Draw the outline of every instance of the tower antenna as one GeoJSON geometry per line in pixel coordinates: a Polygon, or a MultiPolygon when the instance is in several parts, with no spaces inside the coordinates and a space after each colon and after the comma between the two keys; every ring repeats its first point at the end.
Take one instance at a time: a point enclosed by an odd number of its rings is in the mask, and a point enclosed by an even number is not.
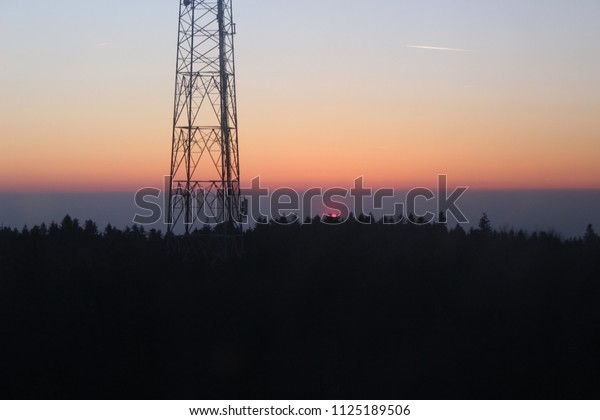
{"type": "Polygon", "coordinates": [[[180,0],[171,164],[168,191],[168,235],[179,251],[189,255],[202,248],[203,252],[215,258],[230,258],[241,251],[242,227],[244,216],[241,208],[247,206],[241,196],[238,143],[238,129],[234,53],[235,25],[233,21],[232,0],[180,0]],[[212,232],[208,235],[206,226],[211,226],[212,232]]]}

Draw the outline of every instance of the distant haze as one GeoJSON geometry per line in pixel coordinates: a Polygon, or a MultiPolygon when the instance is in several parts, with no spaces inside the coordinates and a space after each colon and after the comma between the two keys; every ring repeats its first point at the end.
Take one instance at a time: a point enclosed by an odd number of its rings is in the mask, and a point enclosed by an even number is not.
{"type": "MultiPolygon", "coordinates": [[[[588,223],[592,223],[600,230],[600,189],[587,191],[468,191],[461,199],[458,204],[470,221],[472,226],[476,226],[482,212],[486,212],[496,229],[509,228],[524,229],[530,232],[538,230],[552,230],[566,237],[577,237],[582,236],[588,223]]],[[[48,223],[54,221],[59,223],[66,214],[83,221],[92,218],[102,230],[109,223],[120,228],[130,225],[136,212],[146,215],[134,205],[133,193],[104,193],[22,194],[0,193],[0,226],[21,228],[25,225],[31,227],[42,222],[48,223]]],[[[430,206],[426,207],[420,201],[416,211],[436,210],[430,206]]],[[[165,225],[161,223],[145,227],[165,230],[165,225]]],[[[384,207],[386,212],[392,212],[390,204],[384,207]]],[[[454,220],[450,217],[450,225],[455,225],[454,220]]],[[[373,212],[378,217],[382,212],[373,212]]],[[[325,209],[314,209],[316,213],[325,209]]],[[[397,195],[403,196],[401,192],[397,195]]]]}

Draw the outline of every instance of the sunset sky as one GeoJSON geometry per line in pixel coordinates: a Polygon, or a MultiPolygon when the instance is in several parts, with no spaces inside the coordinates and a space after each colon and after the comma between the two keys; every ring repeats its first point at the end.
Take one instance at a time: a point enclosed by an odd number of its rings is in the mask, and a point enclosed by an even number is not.
{"type": "MultiPolygon", "coordinates": [[[[371,186],[409,187],[434,185],[438,173],[448,174],[450,182],[481,189],[600,188],[600,2],[596,0],[551,1],[295,0],[235,0],[234,4],[237,27],[236,50],[241,167],[244,186],[259,175],[268,186],[347,186],[361,174],[371,186]]],[[[160,185],[169,168],[177,28],[178,1],[174,0],[105,0],[98,2],[64,0],[23,2],[0,0],[0,191],[126,191],[160,185]]]]}

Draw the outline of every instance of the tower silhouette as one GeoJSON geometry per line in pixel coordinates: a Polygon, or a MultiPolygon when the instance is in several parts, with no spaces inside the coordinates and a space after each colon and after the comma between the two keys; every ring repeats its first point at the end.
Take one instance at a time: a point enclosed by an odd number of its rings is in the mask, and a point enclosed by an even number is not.
{"type": "Polygon", "coordinates": [[[234,52],[235,25],[233,21],[232,0],[180,0],[178,41],[171,163],[169,183],[168,233],[186,252],[197,246],[210,247],[209,251],[220,257],[226,257],[238,251],[242,230],[244,204],[240,192],[240,182],[234,52]],[[208,225],[215,231],[210,235],[200,234],[200,230],[208,225]]]}

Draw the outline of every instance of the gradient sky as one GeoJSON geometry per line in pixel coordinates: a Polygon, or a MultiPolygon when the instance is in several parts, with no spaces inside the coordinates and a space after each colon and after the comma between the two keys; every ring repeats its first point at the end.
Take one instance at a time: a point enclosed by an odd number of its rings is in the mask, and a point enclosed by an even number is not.
{"type": "MultiPolygon", "coordinates": [[[[434,185],[438,173],[448,173],[450,182],[478,188],[600,188],[600,2],[596,0],[546,1],[303,0],[235,0],[238,100],[243,184],[259,174],[268,186],[350,185],[354,178],[363,175],[370,186],[412,187],[434,185]]],[[[0,0],[0,191],[126,191],[160,184],[169,167],[178,4],[175,0],[32,1],[26,2],[0,0]]]]}

